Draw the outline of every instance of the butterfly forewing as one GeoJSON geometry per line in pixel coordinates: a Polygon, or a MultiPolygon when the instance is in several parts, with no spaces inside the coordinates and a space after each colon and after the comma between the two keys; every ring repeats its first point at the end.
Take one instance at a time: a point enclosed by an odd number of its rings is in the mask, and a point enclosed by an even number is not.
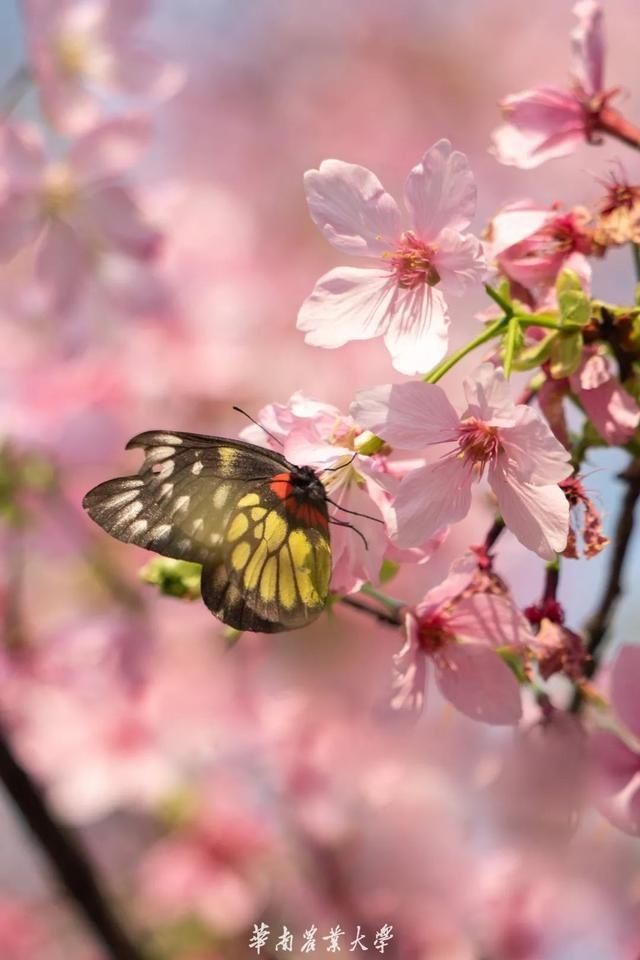
{"type": "Polygon", "coordinates": [[[331,560],[326,503],[315,494],[314,504],[307,507],[304,484],[298,486],[293,499],[276,479],[297,470],[281,454],[247,443],[189,433],[147,432],[134,437],[126,447],[142,447],[146,457],[138,475],[105,481],[87,494],[83,503],[92,518],[111,535],[170,557],[202,563],[202,599],[216,616],[238,629],[272,632],[302,626],[314,619],[324,607],[329,587],[331,560]]]}

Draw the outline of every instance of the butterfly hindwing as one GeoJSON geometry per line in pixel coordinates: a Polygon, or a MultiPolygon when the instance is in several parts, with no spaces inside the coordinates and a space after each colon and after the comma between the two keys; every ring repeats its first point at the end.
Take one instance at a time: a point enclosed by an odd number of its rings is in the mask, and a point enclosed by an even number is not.
{"type": "Polygon", "coordinates": [[[292,499],[282,480],[273,484],[274,477],[287,478],[293,468],[281,454],[241,441],[232,441],[193,434],[152,431],[135,436],[126,447],[142,447],[146,457],[139,474],[103,482],[87,494],[83,504],[92,518],[112,536],[168,556],[203,564],[202,591],[204,602],[215,615],[237,629],[271,632],[304,626],[323,610],[330,585],[331,559],[326,502],[316,494],[313,505],[306,505],[304,484],[292,499]]]}

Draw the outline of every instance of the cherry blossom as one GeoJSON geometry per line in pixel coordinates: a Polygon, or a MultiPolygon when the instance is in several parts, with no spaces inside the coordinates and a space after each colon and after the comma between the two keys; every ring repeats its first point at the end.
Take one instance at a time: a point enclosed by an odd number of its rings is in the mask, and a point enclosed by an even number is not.
{"type": "Polygon", "coordinates": [[[498,647],[521,652],[535,639],[526,620],[507,596],[473,591],[472,583],[477,564],[475,556],[468,555],[452,565],[448,576],[441,584],[429,591],[421,602],[405,616],[405,645],[394,658],[395,669],[392,708],[417,711],[422,710],[430,663],[440,693],[460,711],[474,719],[495,724],[513,724],[520,718],[521,708],[519,684],[513,672],[500,656],[498,647]]]}
{"type": "MultiPolygon", "coordinates": [[[[259,420],[272,435],[283,443],[283,453],[291,462],[316,467],[331,500],[330,509],[333,564],[332,588],[338,592],[350,592],[358,589],[367,581],[377,582],[382,562],[388,552],[395,553],[389,538],[388,526],[394,522],[387,490],[388,482],[376,465],[375,458],[361,453],[370,437],[360,429],[353,418],[342,415],[337,408],[295,393],[286,404],[271,404],[260,411],[259,420]],[[366,542],[353,530],[340,525],[350,521],[363,533],[366,542]],[[373,520],[353,517],[339,508],[369,515],[373,520]]],[[[258,426],[251,426],[242,431],[242,436],[254,442],[280,449],[258,426]]],[[[441,542],[442,536],[426,539],[415,545],[422,548],[416,559],[428,557],[441,542]]]]}
{"type": "Polygon", "coordinates": [[[557,380],[547,379],[540,389],[538,396],[539,402],[555,434],[561,442],[567,442],[568,434],[561,398],[570,392],[577,397],[587,416],[601,437],[610,445],[624,445],[631,439],[640,423],[640,408],[634,398],[620,383],[613,371],[611,360],[596,346],[587,346],[584,351],[579,369],[568,378],[557,380]]]}
{"type": "Polygon", "coordinates": [[[603,77],[604,61],[603,10],[598,0],[578,0],[573,9],[578,21],[571,35],[573,51],[572,82],[570,91],[550,86],[538,87],[507,96],[499,103],[506,122],[493,133],[493,151],[500,162],[524,168],[536,167],[547,160],[571,154],[579,144],[592,139],[600,112],[615,91],[605,91],[603,77]]]}
{"type": "Polygon", "coordinates": [[[358,421],[394,446],[410,449],[444,445],[441,459],[409,472],[400,484],[395,501],[399,544],[410,545],[424,540],[442,526],[459,521],[470,511],[472,485],[486,474],[504,521],[521,543],[547,560],[566,547],[570,506],[558,484],[572,472],[568,451],[557,441],[543,418],[533,408],[511,402],[503,371],[485,363],[464,383],[467,407],[459,416],[441,387],[421,381],[375,388],[358,394],[352,413],[358,421]]]}
{"type": "Polygon", "coordinates": [[[489,256],[494,259],[500,272],[518,287],[522,287],[532,295],[535,302],[551,288],[562,270],[571,269],[581,277],[590,277],[591,269],[586,257],[592,250],[593,244],[591,233],[585,228],[590,216],[585,208],[576,208],[569,211],[540,207],[528,202],[509,204],[498,212],[491,222],[489,230],[489,256]]]}
{"type": "Polygon", "coordinates": [[[427,371],[441,360],[447,350],[449,319],[444,293],[458,293],[484,276],[485,264],[481,241],[465,231],[475,215],[476,185],[464,154],[453,150],[448,140],[438,140],[411,171],[405,185],[405,202],[412,226],[402,231],[400,209],[373,173],[364,167],[331,159],[305,174],[305,188],[311,217],[331,244],[347,255],[366,257],[375,261],[375,267],[337,267],[322,276],[298,313],[298,328],[306,333],[305,342],[334,349],[350,341],[383,336],[396,370],[409,374],[427,371]]]}
{"type": "Polygon", "coordinates": [[[612,730],[599,729],[592,733],[591,740],[600,797],[600,809],[617,826],[629,833],[640,836],[640,748],[640,715],[638,693],[638,684],[640,680],[640,646],[624,645],[617,654],[610,676],[610,689],[611,705],[616,719],[624,732],[623,736],[612,730]]]}
{"type": "Polygon", "coordinates": [[[88,132],[75,142],[63,160],[48,161],[35,128],[6,125],[0,132],[0,156],[4,177],[0,185],[0,258],[7,261],[26,246],[38,241],[35,267],[37,279],[46,292],[53,307],[61,310],[73,305],[85,282],[93,275],[95,257],[108,250],[137,261],[147,261],[156,254],[160,238],[158,232],[145,222],[130,190],[120,175],[137,161],[147,144],[148,124],[140,119],[129,117],[108,121],[88,132]]]}
{"type": "Polygon", "coordinates": [[[99,94],[125,93],[157,99],[172,95],[180,87],[183,77],[181,68],[161,58],[149,43],[140,41],[137,35],[142,20],[151,5],[148,0],[23,0],[27,32],[27,42],[34,76],[38,84],[44,112],[51,123],[66,134],[77,134],[85,131],[99,120],[101,112],[99,94]]]}

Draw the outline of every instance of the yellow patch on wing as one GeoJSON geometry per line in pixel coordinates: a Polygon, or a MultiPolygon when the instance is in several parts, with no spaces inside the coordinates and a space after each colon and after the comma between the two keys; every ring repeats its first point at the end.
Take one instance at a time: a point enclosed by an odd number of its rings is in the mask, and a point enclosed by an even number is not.
{"type": "Polygon", "coordinates": [[[253,532],[256,539],[262,539],[264,535],[264,523],[258,523],[255,527],[253,532]]]}
{"type": "Polygon", "coordinates": [[[267,508],[259,506],[257,507],[252,507],[250,512],[251,518],[255,523],[263,519],[267,512],[267,508]]]}
{"type": "Polygon", "coordinates": [[[244,576],[244,583],[247,589],[251,590],[256,588],[260,578],[264,564],[268,554],[267,545],[263,539],[254,550],[252,555],[246,566],[244,576]]]}
{"type": "Polygon", "coordinates": [[[275,598],[277,581],[277,557],[271,556],[264,565],[260,582],[260,591],[262,602],[270,602],[275,598]]]}
{"type": "Polygon", "coordinates": [[[276,511],[272,509],[264,520],[264,538],[268,545],[269,552],[274,553],[284,542],[287,536],[288,528],[286,520],[276,511]]]}
{"type": "Polygon", "coordinates": [[[232,542],[240,538],[248,529],[249,525],[249,521],[245,513],[237,513],[229,527],[226,534],[226,537],[228,541],[232,542]]]}
{"type": "Polygon", "coordinates": [[[279,590],[278,598],[281,605],[287,610],[291,610],[296,605],[297,599],[297,594],[294,573],[288,548],[281,548],[278,556],[279,578],[278,586],[279,590]]]}
{"type": "Polygon", "coordinates": [[[320,540],[314,545],[303,530],[293,530],[289,536],[288,543],[293,563],[298,591],[302,602],[309,607],[316,607],[324,604],[328,593],[330,574],[330,549],[326,541],[320,540]]]}
{"type": "Polygon", "coordinates": [[[231,447],[221,446],[218,450],[218,456],[223,473],[230,474],[234,465],[237,460],[237,451],[231,447]]]}
{"type": "Polygon", "coordinates": [[[245,541],[236,545],[233,550],[231,556],[231,561],[232,565],[236,571],[241,571],[246,565],[251,553],[251,546],[245,541]]]}
{"type": "Polygon", "coordinates": [[[258,494],[254,493],[248,493],[240,499],[237,503],[237,507],[241,508],[257,506],[260,502],[260,498],[258,494]]]}

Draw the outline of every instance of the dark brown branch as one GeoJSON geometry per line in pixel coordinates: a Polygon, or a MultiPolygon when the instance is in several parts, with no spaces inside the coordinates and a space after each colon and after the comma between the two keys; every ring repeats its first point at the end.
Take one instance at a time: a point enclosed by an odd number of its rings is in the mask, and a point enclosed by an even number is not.
{"type": "Polygon", "coordinates": [[[0,727],[0,779],[22,818],[46,855],[51,868],[94,933],[108,956],[115,960],[144,960],[144,955],[135,945],[124,930],[111,908],[90,861],[80,842],[50,810],[39,787],[18,761],[4,732],[0,727]]]}
{"type": "Polygon", "coordinates": [[[395,627],[401,627],[403,620],[399,609],[397,613],[376,608],[364,601],[354,596],[346,596],[341,598],[341,603],[354,609],[372,616],[380,622],[387,625],[395,627]]]}

